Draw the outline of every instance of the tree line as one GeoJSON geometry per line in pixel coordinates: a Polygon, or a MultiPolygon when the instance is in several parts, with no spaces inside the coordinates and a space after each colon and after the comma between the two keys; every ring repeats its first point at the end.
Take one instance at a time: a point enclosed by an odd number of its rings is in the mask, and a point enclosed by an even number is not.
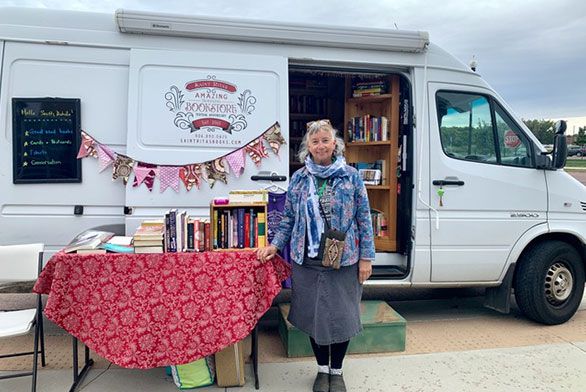
{"type": "MultiPolygon", "coordinates": [[[[542,120],[532,119],[530,120],[523,120],[525,124],[539,140],[543,144],[553,144],[554,134],[554,126],[555,122],[550,120],[542,120]]],[[[578,134],[576,144],[581,145],[586,145],[586,127],[579,127],[578,134]]]]}

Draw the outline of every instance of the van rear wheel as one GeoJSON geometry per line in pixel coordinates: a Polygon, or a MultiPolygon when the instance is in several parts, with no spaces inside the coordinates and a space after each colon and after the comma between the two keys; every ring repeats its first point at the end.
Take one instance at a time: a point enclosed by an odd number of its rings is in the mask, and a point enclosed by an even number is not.
{"type": "Polygon", "coordinates": [[[578,252],[570,245],[561,241],[548,241],[536,245],[521,257],[515,276],[515,297],[518,305],[522,312],[529,318],[540,323],[552,325],[563,323],[573,316],[581,302],[584,290],[585,279],[584,264],[578,252]]]}

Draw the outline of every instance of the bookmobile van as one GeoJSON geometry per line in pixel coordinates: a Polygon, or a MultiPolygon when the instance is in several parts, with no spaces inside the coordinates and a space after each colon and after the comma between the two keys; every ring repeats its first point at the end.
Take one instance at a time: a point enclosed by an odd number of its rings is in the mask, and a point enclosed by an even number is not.
{"type": "MultiPolygon", "coordinates": [[[[346,134],[348,162],[384,160],[388,183],[368,187],[370,202],[388,215],[389,236],[378,238],[374,274],[367,284],[397,287],[486,287],[486,306],[508,312],[513,291],[521,309],[531,319],[548,324],[562,323],[574,315],[583,296],[586,254],[586,189],[563,170],[566,148],[562,129],[556,139],[556,148],[550,156],[504,101],[481,77],[431,42],[425,32],[289,24],[119,11],[114,15],[4,8],[0,12],[0,132],[0,244],[43,241],[53,253],[84,229],[122,224],[130,235],[141,220],[160,216],[171,207],[185,209],[192,215],[208,216],[210,199],[234,189],[258,189],[268,184],[250,179],[262,171],[287,176],[301,166],[292,162],[305,122],[325,117],[346,134]],[[112,180],[111,169],[99,173],[97,159],[74,160],[70,181],[50,181],[56,172],[46,169],[41,173],[48,181],[20,179],[24,140],[13,128],[21,125],[27,110],[12,111],[17,103],[46,97],[59,98],[64,105],[73,101],[79,127],[100,143],[139,162],[170,166],[212,161],[248,144],[278,122],[287,144],[255,165],[247,155],[242,176],[228,175],[227,184],[217,180],[212,189],[205,181],[200,188],[159,191],[157,178],[153,191],[112,180]],[[370,111],[375,115],[389,113],[390,137],[362,143],[350,140],[349,121],[370,111]],[[388,80],[390,90],[383,97],[353,98],[354,80],[388,80]]],[[[37,159],[40,167],[53,161],[37,159]]]]}

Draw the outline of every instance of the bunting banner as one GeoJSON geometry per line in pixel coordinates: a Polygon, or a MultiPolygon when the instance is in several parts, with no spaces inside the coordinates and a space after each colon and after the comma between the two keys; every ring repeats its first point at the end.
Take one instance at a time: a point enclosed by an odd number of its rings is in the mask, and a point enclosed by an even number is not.
{"type": "Polygon", "coordinates": [[[188,192],[195,185],[199,190],[201,183],[201,179],[202,175],[201,166],[200,164],[189,164],[191,165],[186,165],[181,168],[179,175],[185,186],[188,192]]]}
{"type": "Polygon", "coordinates": [[[81,131],[81,143],[79,151],[76,159],[84,158],[88,156],[97,157],[97,153],[95,147],[95,143],[94,139],[89,136],[85,131],[81,131]]]}
{"type": "Polygon", "coordinates": [[[286,144],[284,137],[282,136],[280,128],[278,123],[276,123],[265,132],[264,135],[265,140],[268,142],[275,155],[279,156],[278,155],[281,144],[286,144]]]}
{"type": "Polygon", "coordinates": [[[160,193],[163,193],[169,186],[177,192],[179,192],[179,175],[180,167],[176,166],[159,166],[160,186],[160,193]]]}
{"type": "Polygon", "coordinates": [[[116,160],[116,156],[114,152],[105,145],[97,144],[97,151],[99,162],[99,172],[103,171],[116,160]]]}
{"type": "Polygon", "coordinates": [[[160,192],[163,193],[168,187],[179,193],[179,184],[183,183],[188,192],[195,186],[199,190],[204,179],[212,189],[218,180],[228,185],[228,173],[233,174],[237,179],[243,174],[246,164],[246,154],[250,157],[257,167],[261,166],[262,160],[269,157],[264,144],[267,143],[274,154],[279,158],[279,148],[286,142],[281,133],[280,126],[277,121],[259,136],[244,146],[225,155],[206,162],[191,163],[180,165],[171,165],[137,161],[130,157],[114,152],[106,145],[100,143],[85,131],[81,131],[81,145],[76,158],[80,159],[90,157],[98,159],[98,170],[101,172],[112,165],[112,181],[122,178],[124,185],[127,185],[130,174],[135,173],[132,186],[137,188],[144,183],[148,190],[152,192],[156,177],[160,183],[160,192]]]}
{"type": "Polygon", "coordinates": [[[217,180],[225,183],[226,184],[228,183],[226,174],[226,170],[223,163],[223,158],[218,158],[213,161],[204,163],[207,174],[206,180],[212,189],[217,180]]]}
{"type": "Polygon", "coordinates": [[[239,149],[226,156],[225,159],[228,163],[229,166],[233,174],[238,178],[243,174],[245,165],[245,153],[244,149],[239,149]]]}
{"type": "Polygon", "coordinates": [[[149,191],[152,191],[154,184],[154,180],[158,170],[158,167],[155,165],[138,162],[137,163],[134,168],[134,172],[135,176],[134,178],[133,187],[139,187],[143,182],[149,191]]]}
{"type": "Polygon", "coordinates": [[[261,160],[264,158],[269,157],[262,143],[263,139],[262,134],[259,138],[249,143],[244,149],[250,156],[253,161],[257,166],[261,166],[261,160]]]}
{"type": "Polygon", "coordinates": [[[117,154],[115,159],[113,163],[113,169],[112,180],[116,180],[121,177],[125,186],[132,171],[134,160],[127,156],[121,154],[117,154]]]}

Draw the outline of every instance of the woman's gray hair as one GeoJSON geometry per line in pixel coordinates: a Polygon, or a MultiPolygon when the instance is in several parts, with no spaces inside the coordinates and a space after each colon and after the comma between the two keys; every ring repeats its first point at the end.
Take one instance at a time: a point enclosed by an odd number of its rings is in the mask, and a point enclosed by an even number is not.
{"type": "Polygon", "coordinates": [[[312,135],[322,130],[330,131],[335,141],[335,147],[332,155],[336,156],[343,155],[345,150],[345,144],[343,139],[337,136],[338,131],[331,124],[328,120],[319,120],[308,123],[307,131],[303,137],[298,154],[297,155],[300,162],[304,163],[307,156],[310,155],[309,150],[307,146],[308,138],[312,135]]]}

